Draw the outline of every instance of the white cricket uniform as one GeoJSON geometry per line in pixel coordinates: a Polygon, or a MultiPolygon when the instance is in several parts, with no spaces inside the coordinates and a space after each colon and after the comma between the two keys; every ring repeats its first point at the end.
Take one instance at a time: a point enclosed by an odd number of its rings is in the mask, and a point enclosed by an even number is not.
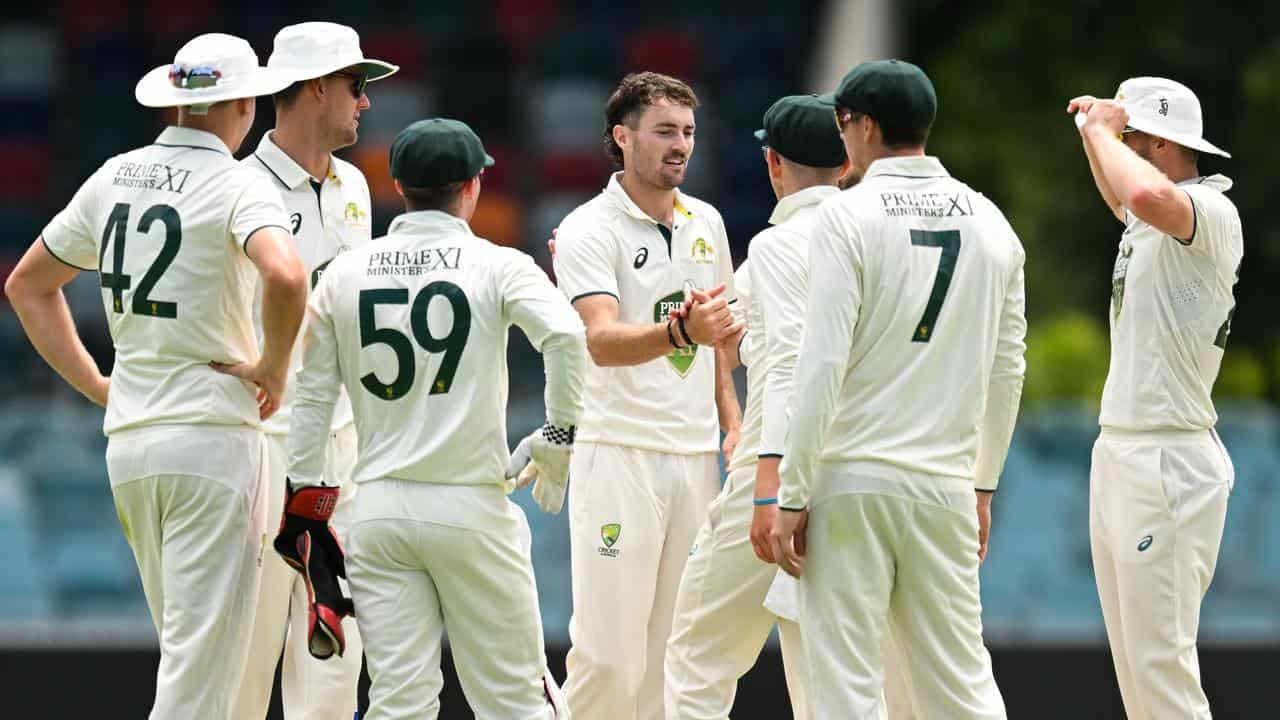
{"type": "Polygon", "coordinates": [[[477,718],[564,718],[548,700],[559,693],[547,670],[531,557],[529,531],[522,511],[506,497],[507,330],[514,322],[547,357],[547,422],[562,428],[578,424],[586,342],[580,319],[529,256],[474,236],[464,220],[434,210],[397,216],[386,237],[340,255],[329,266],[310,299],[304,363],[300,372],[289,440],[290,479],[299,486],[325,483],[324,451],[340,386],[350,395],[360,447],[353,478],[361,486],[347,504],[346,566],[372,682],[368,720],[436,718],[439,710],[441,633],[447,626],[461,684],[477,718]]]}
{"type": "MultiPolygon", "coordinates": [[[[569,495],[574,609],[569,628],[571,646],[567,658],[566,694],[575,713],[588,718],[659,720],[663,717],[663,663],[680,576],[707,508],[719,489],[719,427],[715,396],[715,359],[712,347],[687,347],[638,365],[618,367],[587,366],[584,415],[571,468],[569,495]]],[[[571,301],[600,293],[618,299],[620,322],[643,326],[665,321],[670,310],[681,306],[686,288],[709,289],[726,282],[725,296],[732,302],[732,259],[722,220],[714,207],[677,191],[671,231],[639,210],[614,175],[602,193],[573,211],[558,227],[555,266],[559,287],[571,301]]]]}
{"type": "Polygon", "coordinates": [[[1093,449],[1090,491],[1090,528],[1094,570],[1117,676],[1129,719],[1210,718],[1209,704],[1200,685],[1196,644],[1200,603],[1213,577],[1235,470],[1213,427],[1218,419],[1210,395],[1224,351],[1234,305],[1233,288],[1243,253],[1241,222],[1236,208],[1223,194],[1233,183],[1221,174],[1178,183],[1194,205],[1194,233],[1183,243],[1128,213],[1115,267],[1111,311],[1111,363],[1102,399],[1100,435],[1093,449]]]}
{"type": "MultiPolygon", "coordinates": [[[[785,415],[765,420],[766,376],[776,383],[785,379],[788,388],[801,335],[808,240],[819,202],[840,192],[835,186],[816,186],[782,198],[769,220],[773,226],[759,233],[749,244],[749,258],[735,272],[735,293],[745,312],[747,331],[739,348],[740,361],[746,366],[747,398],[737,447],[730,462],[726,484],[711,505],[682,578],[666,660],[666,715],[669,720],[728,719],[739,679],[754,665],[774,624],[778,624],[786,676],[794,717],[808,718],[804,651],[798,624],[773,614],[763,604],[779,569],[756,558],[750,539],[757,458],[762,454],[780,456],[785,435],[785,415]],[[769,453],[765,453],[761,434],[766,424],[776,436],[769,453]]],[[[786,395],[770,397],[785,405],[786,395]]]]}
{"type": "MultiPolygon", "coordinates": [[[[808,718],[807,663],[799,629],[795,579],[756,558],[750,539],[757,457],[782,457],[786,433],[786,403],[791,391],[792,376],[801,341],[808,281],[809,243],[819,202],[840,193],[835,186],[814,186],[780,199],[770,219],[771,226],[751,240],[748,259],[735,272],[735,291],[745,310],[747,330],[739,349],[741,361],[746,366],[747,396],[739,443],[729,467],[727,483],[711,506],[682,579],[671,640],[668,645],[666,710],[669,718],[728,718],[739,678],[754,665],[773,625],[778,624],[784,665],[794,718],[808,718]],[[778,611],[765,600],[769,597],[784,598],[778,611]]],[[[886,688],[890,720],[909,720],[912,710],[899,672],[886,671],[886,688]]],[[[896,658],[886,643],[886,660],[896,658]]]]}
{"type": "MultiPolygon", "coordinates": [[[[286,720],[350,720],[356,711],[362,648],[355,618],[344,618],[345,655],[317,661],[307,648],[308,600],[303,578],[275,552],[267,552],[264,561],[253,638],[235,706],[235,717],[248,720],[265,718],[269,706],[275,670],[283,649],[281,696],[286,720]]],[[[267,174],[283,197],[298,252],[314,288],[328,263],[341,252],[366,244],[371,238],[371,203],[367,182],[357,167],[331,155],[329,173],[320,183],[272,141],[272,132],[266,132],[255,151],[241,162],[267,174]]],[[[354,486],[348,481],[356,456],[356,441],[349,399],[343,389],[337,401],[327,450],[326,469],[332,483],[343,486],[342,500],[330,523],[341,538],[345,536],[346,522],[345,502],[354,486]]],[[[282,516],[286,491],[287,441],[295,387],[289,383],[278,411],[263,424],[268,437],[268,518],[273,521],[282,516]]],[[[290,376],[301,366],[302,343],[294,347],[290,376]]],[[[256,297],[255,318],[261,318],[261,291],[256,297]]]]}
{"type": "Polygon", "coordinates": [[[882,640],[888,625],[901,652],[902,665],[921,718],[1005,718],[1005,711],[982,640],[975,489],[995,489],[1012,433],[1024,372],[1023,249],[1014,232],[993,202],[950,177],[935,157],[918,156],[877,159],[858,185],[821,204],[812,240],[804,338],[797,362],[779,499],[781,507],[809,510],[801,621],[811,668],[811,699],[814,717],[876,717],[884,711],[882,640]]]}
{"type": "Polygon", "coordinates": [[[266,451],[253,385],[211,369],[209,362],[235,363],[255,360],[258,350],[251,313],[257,274],[244,249],[255,230],[288,224],[280,196],[266,177],[239,165],[215,134],[169,126],[153,144],[109,159],[41,233],[51,254],[77,268],[97,271],[116,354],[104,427],[108,439],[107,464],[117,511],[136,559],[162,651],[152,718],[218,719],[232,718],[231,704],[247,653],[267,520],[263,478],[266,451]]]}

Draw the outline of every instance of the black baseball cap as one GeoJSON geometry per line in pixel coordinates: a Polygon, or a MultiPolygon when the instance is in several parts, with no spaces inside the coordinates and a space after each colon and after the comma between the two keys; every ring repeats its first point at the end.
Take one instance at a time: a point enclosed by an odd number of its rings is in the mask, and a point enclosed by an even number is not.
{"type": "Polygon", "coordinates": [[[909,62],[894,59],[862,62],[844,77],[834,92],[819,96],[825,104],[865,114],[882,124],[898,128],[925,129],[931,126],[936,115],[937,101],[934,86],[922,69],[909,62]]]}
{"type": "Polygon", "coordinates": [[[416,188],[435,187],[472,179],[483,169],[494,165],[494,160],[485,151],[480,139],[469,126],[460,121],[446,118],[432,118],[414,122],[399,133],[393,141],[390,151],[390,175],[407,187],[416,188]]]}
{"type": "Polygon", "coordinates": [[[791,95],[779,99],[764,114],[764,128],[755,132],[755,137],[791,161],[811,167],[830,168],[840,167],[846,160],[846,152],[837,127],[831,116],[831,106],[820,101],[816,95],[791,95]]]}

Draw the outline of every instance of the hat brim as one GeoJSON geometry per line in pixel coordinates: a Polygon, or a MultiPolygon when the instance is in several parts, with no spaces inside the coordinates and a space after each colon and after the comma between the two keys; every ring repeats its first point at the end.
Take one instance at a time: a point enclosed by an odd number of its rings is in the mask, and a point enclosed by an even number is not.
{"type": "Polygon", "coordinates": [[[768,135],[766,129],[759,129],[753,133],[754,137],[759,141],[766,143],[768,142],[768,135]]]}
{"type": "Polygon", "coordinates": [[[1163,138],[1180,145],[1202,152],[1213,154],[1231,159],[1230,154],[1200,137],[1187,134],[1170,132],[1160,127],[1155,123],[1149,123],[1141,118],[1130,117],[1128,125],[1136,130],[1152,135],[1163,138]]]}
{"type": "Polygon", "coordinates": [[[485,155],[485,159],[483,167],[486,168],[492,167],[495,165],[495,161],[493,157],[492,157],[486,153],[485,155]]]}
{"type": "Polygon", "coordinates": [[[135,86],[135,98],[142,106],[157,108],[212,104],[230,100],[271,95],[289,86],[294,81],[288,74],[272,69],[259,67],[252,71],[207,88],[185,89],[175,87],[168,77],[173,64],[166,64],[155,68],[144,75],[135,86]]]}
{"type": "Polygon", "coordinates": [[[361,58],[354,61],[339,61],[309,68],[279,68],[279,71],[288,74],[292,81],[302,81],[320,78],[349,67],[359,67],[365,72],[368,83],[386,78],[398,72],[400,66],[380,60],[361,58]]]}
{"type": "Polygon", "coordinates": [[[835,96],[835,92],[821,94],[816,96],[817,101],[825,105],[836,107],[838,103],[835,96]]]}

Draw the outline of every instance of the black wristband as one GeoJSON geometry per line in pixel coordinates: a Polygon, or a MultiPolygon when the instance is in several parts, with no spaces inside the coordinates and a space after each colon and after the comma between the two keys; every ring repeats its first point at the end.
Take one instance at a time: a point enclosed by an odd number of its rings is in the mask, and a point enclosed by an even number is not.
{"type": "Polygon", "coordinates": [[[685,325],[684,318],[680,317],[677,321],[677,325],[681,335],[686,345],[686,346],[695,344],[694,343],[688,334],[685,325]]]}
{"type": "Polygon", "coordinates": [[[672,324],[675,319],[669,319],[667,325],[667,333],[669,341],[672,347],[678,349],[682,347],[677,342],[672,331],[672,324]]]}

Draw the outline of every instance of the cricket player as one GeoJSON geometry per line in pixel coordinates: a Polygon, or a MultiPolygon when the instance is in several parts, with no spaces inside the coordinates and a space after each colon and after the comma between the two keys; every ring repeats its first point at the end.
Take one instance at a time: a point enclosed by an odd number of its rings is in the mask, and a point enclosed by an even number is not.
{"type": "Polygon", "coordinates": [[[661,74],[646,72],[625,76],[606,104],[605,146],[621,171],[612,176],[603,192],[575,210],[559,225],[554,263],[560,290],[570,299],[585,324],[591,362],[587,370],[583,422],[572,469],[574,482],[569,492],[574,611],[571,621],[565,692],[579,717],[624,720],[660,720],[663,716],[663,662],[679,580],[709,503],[719,491],[719,431],[736,437],[741,417],[728,362],[718,344],[735,344],[744,326],[732,317],[732,262],[724,225],[716,209],[679,191],[694,147],[696,96],[686,83],[661,74]],[[693,307],[687,318],[672,315],[695,290],[708,300],[693,307]]]}
{"type": "MultiPolygon", "coordinates": [[[[284,198],[295,243],[313,288],[330,260],[343,251],[364,245],[371,239],[371,205],[368,184],[359,169],[331,154],[356,142],[359,114],[370,107],[365,84],[392,75],[398,68],[390,63],[364,58],[354,29],[329,22],[309,22],[285,27],[276,36],[268,67],[289,75],[293,83],[273,96],[276,113],[276,127],[262,136],[258,148],[242,162],[266,174],[284,198]]],[[[275,552],[266,554],[250,652],[235,707],[237,719],[260,720],[267,715],[275,670],[284,648],[280,688],[286,719],[351,720],[355,712],[362,654],[354,617],[343,622],[347,648],[342,656],[320,661],[308,653],[309,617],[305,583],[275,552]]],[[[264,425],[268,439],[268,518],[280,518],[286,491],[287,454],[286,442],[291,416],[292,392],[287,392],[279,412],[264,425]]],[[[350,474],[356,458],[356,436],[349,399],[340,390],[325,454],[327,474],[351,496],[350,474]]],[[[340,538],[346,532],[346,513],[341,502],[332,522],[340,538]]],[[[293,356],[293,371],[302,363],[300,346],[293,356]]]]}
{"type": "Polygon", "coordinates": [[[538,478],[533,497],[546,512],[558,512],[564,500],[571,449],[579,420],[586,353],[582,323],[530,256],[474,236],[468,224],[480,195],[482,169],[494,163],[470,128],[458,121],[438,118],[416,122],[400,133],[391,147],[390,168],[408,211],[394,220],[386,237],[336,257],[311,295],[305,345],[289,439],[290,493],[276,547],[305,572],[313,609],[334,651],[342,651],[341,615],[346,609],[333,577],[343,575],[342,553],[327,527],[341,488],[325,471],[324,450],[341,387],[350,397],[359,443],[354,480],[361,487],[347,502],[346,568],[372,682],[368,720],[436,718],[439,712],[441,633],[447,627],[462,687],[477,718],[568,719],[568,707],[547,670],[531,557],[529,529],[522,510],[507,498],[511,480],[538,478]],[[517,324],[545,356],[547,424],[509,458],[505,438],[507,330],[517,324]]]}
{"type": "Polygon", "coordinates": [[[738,350],[747,369],[747,402],[739,441],[729,464],[727,482],[710,507],[681,580],[671,637],[666,649],[666,718],[674,720],[721,720],[729,717],[738,681],[755,663],[774,624],[778,623],[793,714],[808,719],[805,687],[807,672],[798,624],[774,615],[763,604],[778,571],[766,549],[753,552],[752,528],[762,525],[766,536],[776,509],[776,469],[786,431],[785,407],[803,319],[807,247],[816,208],[821,201],[839,193],[836,182],[847,167],[845,151],[828,107],[814,96],[796,95],[777,100],[764,115],[764,128],[754,135],[763,143],[769,179],[779,201],[770,219],[772,226],[751,239],[748,259],[735,272],[735,292],[746,311],[747,331],[738,350]],[[774,405],[774,413],[765,412],[766,403],[774,405]]]}
{"type": "Polygon", "coordinates": [[[861,182],[820,205],[811,239],[804,337],[797,360],[778,499],[781,510],[771,533],[772,553],[782,568],[801,579],[801,626],[809,656],[811,713],[817,718],[883,718],[883,636],[891,628],[919,717],[954,719],[1007,717],[982,638],[978,569],[986,550],[991,501],[1011,437],[1024,374],[1023,251],[1015,232],[992,202],[950,176],[936,158],[924,155],[926,139],[937,109],[933,85],[918,67],[900,60],[862,63],[847,74],[828,100],[834,107],[850,161],[861,182]]]}
{"type": "Polygon", "coordinates": [[[291,351],[305,307],[306,277],[286,229],[288,218],[279,194],[266,177],[237,163],[232,156],[254,123],[256,96],[272,94],[289,84],[288,76],[260,66],[248,42],[230,35],[206,33],[183,45],[172,62],[153,69],[135,87],[136,100],[146,107],[177,107],[177,125],[165,128],[155,143],[109,159],[85,182],[68,205],[44,229],[8,279],[5,290],[36,349],[63,378],[92,401],[106,407],[107,466],[117,512],[137,563],[162,652],[151,719],[228,720],[248,649],[266,530],[266,442],[260,426],[282,403],[291,351]],[[97,271],[116,355],[112,377],[102,377],[79,339],[60,288],[82,270],[97,271]],[[254,330],[251,307],[259,275],[264,299],[261,352],[254,330]]]}
{"type": "Polygon", "coordinates": [[[1211,395],[1230,330],[1234,287],[1243,253],[1241,222],[1234,204],[1223,194],[1233,183],[1221,174],[1202,176],[1198,169],[1199,152],[1231,157],[1202,138],[1201,106],[1195,94],[1182,84],[1163,78],[1139,77],[1122,82],[1113,101],[1084,96],[1071,100],[1096,186],[1112,213],[1124,224],[1112,281],[1110,368],[1102,396],[1099,437],[1093,449],[1090,489],[1090,533],[1095,575],[1120,690],[1129,719],[1210,718],[1210,707],[1200,684],[1196,643],[1200,605],[1214,572],[1235,470],[1214,428],[1217,418],[1211,395]]]}

